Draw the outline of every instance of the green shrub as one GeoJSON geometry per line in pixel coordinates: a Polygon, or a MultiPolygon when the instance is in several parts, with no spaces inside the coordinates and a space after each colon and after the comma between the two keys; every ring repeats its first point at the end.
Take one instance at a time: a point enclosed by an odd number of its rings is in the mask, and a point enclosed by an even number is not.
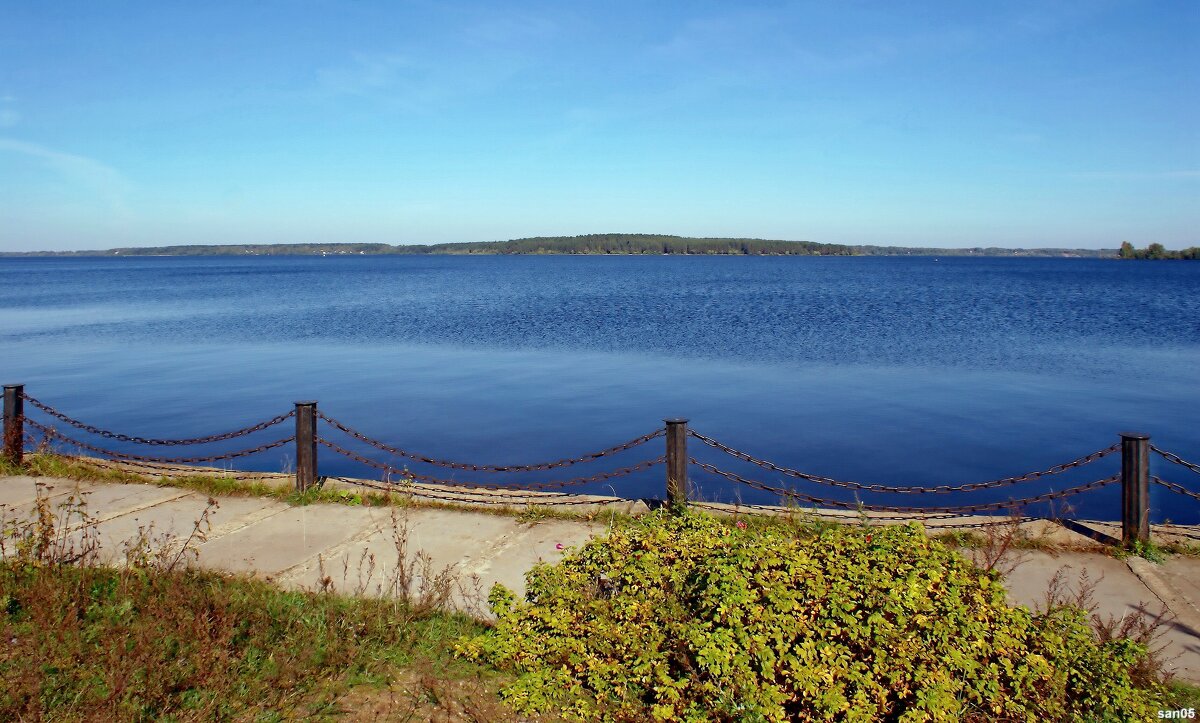
{"type": "Polygon", "coordinates": [[[657,515],[575,550],[555,566],[541,565],[528,574],[526,602],[497,586],[490,597],[497,620],[494,629],[462,644],[460,653],[519,674],[504,696],[520,711],[551,711],[586,720],[898,720],[1143,720],[1153,717],[1162,688],[1154,682],[1139,688],[1130,672],[1147,651],[1129,640],[1099,644],[1083,611],[1061,606],[1041,615],[1008,606],[997,576],[979,569],[940,543],[928,539],[917,525],[876,528],[836,527],[802,537],[783,528],[741,530],[702,514],[657,515]]]}

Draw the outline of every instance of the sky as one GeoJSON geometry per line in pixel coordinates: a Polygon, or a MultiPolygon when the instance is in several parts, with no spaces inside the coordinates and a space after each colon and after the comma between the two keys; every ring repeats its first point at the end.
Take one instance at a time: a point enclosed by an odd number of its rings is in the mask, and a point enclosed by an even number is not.
{"type": "Polygon", "coordinates": [[[1179,248],[1200,244],[1200,3],[1193,0],[1056,2],[578,2],[93,2],[0,0],[0,251],[64,250],[174,244],[488,241],[532,236],[627,232],[892,245],[1114,248],[1123,241],[1179,248]]]}

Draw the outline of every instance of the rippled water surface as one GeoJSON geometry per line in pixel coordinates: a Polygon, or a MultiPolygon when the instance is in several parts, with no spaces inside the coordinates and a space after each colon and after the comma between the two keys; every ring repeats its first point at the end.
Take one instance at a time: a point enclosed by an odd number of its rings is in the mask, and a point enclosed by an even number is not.
{"type": "MultiPolygon", "coordinates": [[[[431,455],[494,463],[535,461],[591,451],[654,429],[667,416],[689,417],[693,428],[757,455],[828,477],[903,485],[979,481],[1040,468],[1107,446],[1125,429],[1150,433],[1156,445],[1200,458],[1200,264],[1061,259],[636,257],[179,257],[0,259],[0,369],[6,383],[25,382],[29,394],[98,425],[142,436],[186,436],[221,431],[285,411],[295,399],[318,399],[322,410],[391,443],[431,455]]],[[[1117,470],[1112,457],[1063,477],[953,501],[993,501],[1036,494],[1108,476],[1117,470]]],[[[697,473],[694,482],[709,497],[770,502],[769,496],[697,473]]],[[[1075,499],[1078,514],[1115,518],[1118,492],[1111,487],[1075,499]]],[[[621,495],[661,496],[663,473],[658,469],[610,484],[621,495]]],[[[1192,501],[1155,490],[1157,517],[1200,522],[1192,501]]],[[[1200,490],[1200,476],[1156,459],[1154,473],[1200,490]]],[[[661,439],[612,460],[616,467],[661,454],[661,439]]],[[[362,473],[362,468],[322,452],[322,473],[362,473]]],[[[773,485],[780,476],[722,460],[722,466],[773,485]]],[[[275,470],[289,461],[277,449],[245,464],[275,470]]],[[[807,484],[800,489],[849,501],[853,496],[807,484]]],[[[693,453],[711,462],[721,459],[692,440],[693,453]]],[[[913,505],[913,499],[871,497],[863,500],[913,505]]],[[[570,469],[571,476],[605,469],[599,464],[570,469]]]]}

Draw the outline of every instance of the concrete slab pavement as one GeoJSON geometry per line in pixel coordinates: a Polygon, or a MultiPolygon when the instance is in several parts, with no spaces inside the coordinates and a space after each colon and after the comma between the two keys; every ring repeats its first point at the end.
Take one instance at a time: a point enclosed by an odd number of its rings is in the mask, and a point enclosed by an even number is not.
{"type": "MultiPolygon", "coordinates": [[[[38,481],[46,482],[40,478],[24,476],[13,476],[5,478],[9,483],[0,486],[0,512],[26,507],[35,501],[38,494],[38,481]]],[[[44,494],[50,498],[66,495],[74,488],[75,482],[68,484],[46,484],[44,494]]]]}
{"type": "Polygon", "coordinates": [[[321,553],[366,531],[375,529],[386,514],[386,510],[330,504],[316,504],[305,506],[291,507],[224,535],[213,537],[199,547],[199,562],[203,566],[266,577],[273,577],[317,558],[321,553]]]}

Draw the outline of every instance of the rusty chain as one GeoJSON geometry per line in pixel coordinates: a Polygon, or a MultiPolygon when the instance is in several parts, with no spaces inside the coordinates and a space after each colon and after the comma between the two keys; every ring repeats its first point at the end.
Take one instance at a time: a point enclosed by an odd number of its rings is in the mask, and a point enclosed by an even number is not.
{"type": "Polygon", "coordinates": [[[665,429],[660,429],[612,447],[590,454],[548,462],[519,465],[477,465],[433,458],[396,448],[366,435],[318,411],[317,416],[336,429],[377,449],[405,458],[441,467],[476,472],[509,472],[542,471],[569,466],[590,461],[633,448],[665,434],[665,429]]]}
{"type": "Polygon", "coordinates": [[[1191,498],[1200,501],[1200,493],[1193,492],[1180,485],[1162,479],[1153,475],[1150,479],[1157,484],[1171,491],[1191,498]]]}
{"type": "Polygon", "coordinates": [[[1010,518],[1006,517],[1002,519],[982,522],[945,523],[935,522],[926,524],[924,518],[922,521],[925,526],[932,528],[952,530],[955,529],[979,529],[1017,524],[1018,525],[1027,522],[1040,520],[1046,518],[1026,517],[1010,518]]]}
{"type": "Polygon", "coordinates": [[[665,462],[665,457],[661,456],[651,460],[647,460],[632,466],[590,476],[548,482],[494,485],[468,481],[450,480],[419,474],[370,459],[318,436],[316,442],[346,457],[382,471],[433,484],[494,490],[537,490],[552,489],[603,481],[646,469],[665,462]]]}
{"type": "MultiPolygon", "coordinates": [[[[1011,524],[1015,521],[1011,518],[982,522],[964,522],[960,523],[938,522],[940,520],[961,518],[965,515],[950,514],[944,515],[939,514],[916,517],[910,515],[901,517],[891,516],[882,516],[870,517],[865,520],[867,524],[894,521],[918,521],[927,527],[948,529],[971,528],[983,528],[1011,524]]],[[[710,504],[688,501],[690,507],[726,513],[733,513],[737,511],[710,504]]],[[[786,512],[785,508],[756,505],[742,505],[743,508],[748,508],[753,512],[786,512]]],[[[824,521],[833,522],[848,522],[848,517],[818,513],[813,515],[824,521]]],[[[1033,517],[1020,517],[1015,522],[1021,523],[1043,519],[1033,517]]]]}
{"type": "Polygon", "coordinates": [[[1195,464],[1184,459],[1175,454],[1161,449],[1151,444],[1150,449],[1169,461],[1189,469],[1194,472],[1200,474],[1200,465],[1195,464]]]}
{"type": "MultiPolygon", "coordinates": [[[[835,515],[829,510],[821,510],[814,508],[801,509],[775,505],[759,505],[747,503],[737,503],[734,512],[742,508],[782,514],[791,514],[825,516],[821,518],[836,521],[858,521],[854,518],[843,515],[835,515]]],[[[914,520],[912,514],[906,515],[874,515],[867,518],[867,522],[884,521],[897,521],[914,520]]],[[[963,518],[964,514],[943,513],[923,515],[921,520],[946,520],[963,518]]],[[[689,503],[708,509],[730,511],[707,503],[689,501],[689,503]]],[[[857,512],[859,508],[855,507],[853,511],[857,512]]],[[[733,503],[722,503],[728,505],[733,503]]]]}
{"type": "Polygon", "coordinates": [[[1195,525],[1181,525],[1170,523],[1160,523],[1151,526],[1153,528],[1167,528],[1161,530],[1161,533],[1173,536],[1200,540],[1200,528],[1195,525]]]}
{"type": "MultiPolygon", "coordinates": [[[[827,521],[857,522],[858,518],[835,514],[829,510],[791,508],[777,505],[761,505],[746,503],[733,504],[734,509],[727,509],[733,503],[708,503],[688,500],[688,505],[704,509],[729,513],[735,513],[745,509],[765,513],[773,513],[782,515],[795,514],[806,516],[815,516],[827,521]]],[[[887,521],[900,521],[916,519],[911,515],[873,516],[866,518],[866,522],[887,521]]],[[[938,514],[923,516],[920,520],[937,519],[958,519],[964,516],[959,514],[938,514]]]]}
{"type": "Polygon", "coordinates": [[[689,462],[710,473],[750,487],[782,496],[818,505],[848,509],[922,514],[928,512],[944,512],[973,513],[1009,509],[1022,505],[1042,502],[1059,499],[1096,489],[1116,482],[1121,478],[1117,475],[1063,490],[1023,499],[974,505],[913,507],[854,503],[818,498],[790,489],[771,486],[718,468],[691,458],[689,462]]]}
{"type": "Polygon", "coordinates": [[[266,477],[291,477],[282,473],[270,472],[254,472],[216,468],[210,468],[144,463],[134,461],[108,460],[102,458],[62,455],[81,463],[95,466],[108,470],[115,470],[143,476],[177,476],[176,473],[183,473],[190,476],[218,476],[222,478],[242,481],[251,480],[260,480],[266,477]]]}
{"type": "Polygon", "coordinates": [[[30,404],[48,415],[76,428],[107,439],[152,446],[181,446],[196,445],[228,440],[263,430],[281,423],[296,415],[294,410],[254,425],[229,432],[203,437],[187,439],[155,439],[126,435],[102,429],[75,419],[27,394],[23,396],[30,404]]]}
{"type": "Polygon", "coordinates": [[[1195,530],[1199,529],[1197,525],[1184,525],[1173,523],[1169,522],[1155,523],[1151,527],[1176,528],[1178,529],[1195,530]]]}
{"type": "MultiPolygon", "coordinates": [[[[417,487],[415,479],[405,478],[392,480],[384,479],[378,481],[338,476],[331,476],[327,478],[351,484],[370,484],[393,490],[426,489],[417,487]]],[[[490,500],[499,499],[513,499],[510,497],[502,497],[496,492],[518,491],[522,490],[487,490],[470,487],[456,487],[455,494],[466,495],[490,500]]],[[[537,492],[537,499],[578,498],[579,494],[551,492],[537,492]]],[[[521,500],[531,495],[517,495],[521,500]]],[[[431,492],[440,492],[431,488],[427,488],[431,492]]]]}
{"type": "Polygon", "coordinates": [[[185,473],[190,476],[204,476],[219,475],[223,478],[242,481],[246,480],[257,479],[263,474],[272,473],[242,474],[232,474],[230,470],[217,470],[189,467],[158,465],[152,466],[148,464],[74,455],[55,453],[58,457],[70,460],[76,463],[109,471],[116,471],[146,477],[177,477],[179,472],[185,473]]]}
{"type": "Polygon", "coordinates": [[[395,494],[468,504],[492,505],[509,507],[520,506],[562,506],[585,505],[605,505],[629,502],[622,498],[592,499],[578,499],[579,495],[551,495],[545,498],[514,500],[476,493],[463,492],[468,495],[473,494],[478,496],[469,497],[432,491],[426,488],[400,483],[377,482],[343,477],[329,477],[345,483],[379,490],[395,494]]]}
{"type": "Polygon", "coordinates": [[[848,489],[872,492],[912,494],[964,492],[1001,487],[1061,473],[1069,469],[1083,466],[1115,452],[1120,448],[1117,444],[1069,462],[1053,466],[1045,470],[984,482],[955,485],[918,486],[901,487],[878,484],[867,484],[850,481],[844,481],[802,472],[794,469],[779,466],[771,462],[759,459],[692,430],[687,433],[709,446],[741,460],[784,475],[826,485],[848,489]]]}
{"type": "Polygon", "coordinates": [[[160,464],[182,464],[232,459],[247,456],[281,446],[295,440],[294,435],[286,438],[263,444],[253,448],[215,455],[180,458],[169,458],[155,457],[125,453],[106,449],[85,443],[67,436],[35,421],[27,419],[28,424],[41,431],[46,437],[52,437],[74,446],[112,458],[140,462],[144,462],[160,464]]]}

